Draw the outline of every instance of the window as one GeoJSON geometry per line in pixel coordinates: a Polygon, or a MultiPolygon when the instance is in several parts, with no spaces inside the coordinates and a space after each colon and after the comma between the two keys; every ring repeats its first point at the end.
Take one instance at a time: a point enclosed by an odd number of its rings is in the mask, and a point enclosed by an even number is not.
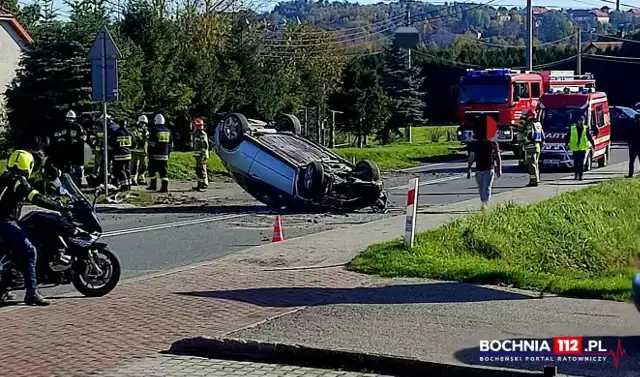
{"type": "Polygon", "coordinates": [[[515,83],[514,86],[514,102],[518,96],[521,99],[526,99],[530,98],[529,88],[529,84],[527,83],[515,83]]]}
{"type": "Polygon", "coordinates": [[[604,125],[604,116],[603,105],[598,105],[596,108],[595,114],[596,116],[596,122],[595,124],[599,127],[605,126],[604,125]]]}
{"type": "Polygon", "coordinates": [[[539,98],[541,94],[540,85],[540,83],[536,83],[538,82],[534,83],[531,83],[531,97],[534,98],[539,98]]]}

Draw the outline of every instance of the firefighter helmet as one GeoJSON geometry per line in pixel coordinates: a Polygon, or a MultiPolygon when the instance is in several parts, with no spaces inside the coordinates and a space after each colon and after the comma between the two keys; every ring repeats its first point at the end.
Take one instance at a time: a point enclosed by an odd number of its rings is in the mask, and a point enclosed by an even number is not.
{"type": "Polygon", "coordinates": [[[204,122],[203,118],[199,117],[194,119],[193,124],[195,130],[202,130],[204,127],[204,122]]]}
{"type": "Polygon", "coordinates": [[[138,117],[138,123],[141,123],[148,124],[148,119],[146,115],[140,115],[142,116],[138,117]]]}
{"type": "Polygon", "coordinates": [[[154,118],[154,124],[159,125],[165,125],[165,119],[163,115],[161,114],[156,114],[154,118]]]}
{"type": "Polygon", "coordinates": [[[19,171],[25,173],[27,178],[30,178],[32,172],[34,168],[35,163],[33,155],[29,152],[24,150],[16,150],[10,155],[9,160],[7,166],[10,169],[19,171]]]}
{"type": "Polygon", "coordinates": [[[76,119],[76,114],[73,110],[69,110],[66,114],[66,119],[76,119]]]}
{"type": "Polygon", "coordinates": [[[532,119],[534,119],[536,115],[534,111],[532,110],[528,110],[526,114],[526,118],[527,120],[532,119]]]}

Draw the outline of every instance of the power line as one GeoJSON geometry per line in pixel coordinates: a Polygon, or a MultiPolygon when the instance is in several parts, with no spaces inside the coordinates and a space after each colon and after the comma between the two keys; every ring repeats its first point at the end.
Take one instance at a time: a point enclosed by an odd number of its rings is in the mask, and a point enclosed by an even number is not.
{"type": "Polygon", "coordinates": [[[600,61],[617,63],[634,64],[640,64],[640,61],[629,61],[617,60],[613,60],[605,58],[602,58],[597,55],[583,55],[583,58],[591,59],[592,60],[596,60],[600,61]]]}
{"type": "Polygon", "coordinates": [[[622,42],[640,43],[640,41],[626,38],[623,38],[615,36],[606,35],[597,33],[592,33],[595,35],[602,37],[609,38],[615,40],[624,41],[622,42]]]}

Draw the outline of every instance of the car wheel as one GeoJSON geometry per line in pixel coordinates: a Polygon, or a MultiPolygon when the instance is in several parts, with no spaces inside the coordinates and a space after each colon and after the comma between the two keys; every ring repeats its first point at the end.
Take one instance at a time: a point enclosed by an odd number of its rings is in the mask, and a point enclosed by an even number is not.
{"type": "Polygon", "coordinates": [[[275,128],[279,131],[287,132],[291,132],[296,135],[300,135],[302,131],[300,120],[294,115],[290,114],[284,114],[275,122],[275,128]]]}
{"type": "Polygon", "coordinates": [[[379,166],[375,162],[368,160],[364,160],[366,161],[361,161],[357,163],[354,169],[355,174],[362,180],[372,182],[376,182],[380,180],[381,174],[379,166]]]}
{"type": "Polygon", "coordinates": [[[237,113],[232,113],[227,115],[221,125],[220,136],[220,144],[226,149],[232,150],[236,148],[241,144],[244,135],[249,129],[249,125],[248,121],[244,115],[237,113]]]}
{"type": "Polygon", "coordinates": [[[301,196],[307,198],[313,198],[323,194],[325,187],[324,167],[320,162],[314,161],[307,165],[301,172],[299,176],[298,187],[298,191],[301,196]]]}
{"type": "Polygon", "coordinates": [[[605,167],[608,165],[609,158],[610,154],[610,149],[609,145],[606,149],[605,153],[602,158],[598,161],[598,165],[600,168],[605,167]]]}

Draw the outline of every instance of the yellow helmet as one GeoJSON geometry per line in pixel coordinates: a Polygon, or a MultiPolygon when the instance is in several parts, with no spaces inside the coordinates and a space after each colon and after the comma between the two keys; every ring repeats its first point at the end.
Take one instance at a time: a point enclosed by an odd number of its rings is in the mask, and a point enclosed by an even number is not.
{"type": "Polygon", "coordinates": [[[29,152],[24,150],[15,150],[9,158],[7,166],[10,169],[14,169],[19,170],[27,174],[27,178],[30,178],[35,164],[33,155],[29,152]]]}

